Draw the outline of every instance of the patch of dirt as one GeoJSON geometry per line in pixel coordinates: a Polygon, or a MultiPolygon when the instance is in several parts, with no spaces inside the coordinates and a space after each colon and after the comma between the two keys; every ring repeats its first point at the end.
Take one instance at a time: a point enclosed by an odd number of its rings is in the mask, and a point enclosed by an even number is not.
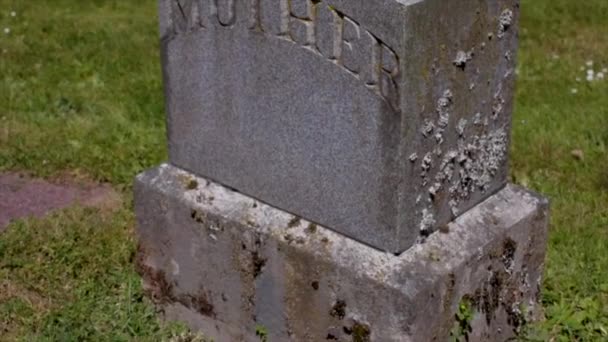
{"type": "Polygon", "coordinates": [[[100,184],[77,177],[72,179],[66,176],[51,182],[42,179],[32,178],[24,173],[11,173],[0,174],[0,232],[13,220],[30,217],[41,217],[53,210],[65,208],[76,204],[88,207],[95,207],[105,211],[113,211],[122,205],[122,196],[108,184],[100,184]]]}

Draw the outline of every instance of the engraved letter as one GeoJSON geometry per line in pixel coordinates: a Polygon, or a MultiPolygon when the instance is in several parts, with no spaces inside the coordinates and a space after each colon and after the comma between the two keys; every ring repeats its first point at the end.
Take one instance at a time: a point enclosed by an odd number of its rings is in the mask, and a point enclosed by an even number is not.
{"type": "Polygon", "coordinates": [[[260,0],[250,0],[249,15],[249,29],[253,30],[262,31],[263,31],[263,29],[261,25],[261,15],[260,0]]]}
{"type": "Polygon", "coordinates": [[[380,42],[381,48],[381,55],[380,80],[379,79],[380,92],[384,98],[386,98],[389,103],[395,110],[399,110],[399,97],[398,84],[400,75],[399,66],[399,59],[395,52],[386,45],[380,42]]]}
{"type": "Polygon", "coordinates": [[[291,39],[304,46],[315,46],[315,17],[318,0],[288,0],[286,2],[288,6],[287,11],[283,13],[285,14],[283,25],[284,34],[288,34],[291,39]]]}
{"type": "Polygon", "coordinates": [[[342,20],[337,12],[329,6],[319,6],[318,14],[315,19],[316,25],[315,33],[316,35],[316,48],[322,55],[331,60],[336,60],[339,55],[341,41],[340,37],[341,25],[342,20]]]}
{"type": "Polygon", "coordinates": [[[211,15],[217,18],[218,23],[222,26],[228,27],[234,25],[236,21],[235,0],[211,0],[211,15]]]}
{"type": "Polygon", "coordinates": [[[279,0],[279,4],[277,4],[277,0],[260,0],[260,10],[259,15],[262,23],[261,27],[262,27],[264,31],[276,36],[280,36],[282,34],[282,30],[283,12],[284,8],[287,8],[287,0],[279,0]]]}
{"type": "Polygon", "coordinates": [[[341,47],[338,60],[346,69],[356,75],[359,75],[360,79],[367,83],[372,82],[373,75],[372,65],[370,65],[370,60],[373,60],[373,47],[376,42],[374,37],[368,32],[361,29],[359,25],[353,20],[344,15],[342,23],[342,29],[340,35],[341,47]]]}
{"type": "Polygon", "coordinates": [[[183,33],[200,28],[204,28],[205,26],[203,21],[205,17],[203,11],[203,0],[173,0],[171,8],[173,27],[175,33],[183,33]]]}

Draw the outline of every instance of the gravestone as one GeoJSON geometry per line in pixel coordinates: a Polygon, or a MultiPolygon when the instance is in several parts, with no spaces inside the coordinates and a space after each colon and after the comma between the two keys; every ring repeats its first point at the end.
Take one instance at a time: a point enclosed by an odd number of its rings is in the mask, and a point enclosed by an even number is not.
{"type": "Polygon", "coordinates": [[[465,2],[425,1],[316,1],[309,0],[187,1],[161,1],[161,31],[168,116],[170,163],[213,180],[286,211],[310,220],[382,250],[398,253],[413,245],[421,234],[427,234],[506,185],[506,162],[515,60],[516,35],[513,30],[516,1],[465,2]]]}
{"type": "Polygon", "coordinates": [[[168,319],[179,319],[221,341],[257,340],[266,336],[272,341],[403,341],[444,340],[451,336],[478,340],[510,338],[535,311],[546,241],[547,203],[543,198],[507,184],[507,161],[513,98],[519,3],[515,0],[348,0],[160,0],[160,26],[170,163],[139,175],[134,188],[140,238],[138,266],[151,296],[163,307],[168,319]],[[465,306],[472,315],[455,315],[465,306]]]}

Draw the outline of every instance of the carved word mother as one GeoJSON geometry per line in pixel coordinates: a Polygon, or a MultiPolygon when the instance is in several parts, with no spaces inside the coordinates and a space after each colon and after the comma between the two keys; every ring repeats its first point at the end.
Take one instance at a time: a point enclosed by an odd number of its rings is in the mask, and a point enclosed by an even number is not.
{"type": "Polygon", "coordinates": [[[358,22],[319,0],[172,0],[171,8],[172,36],[200,30],[204,30],[212,26],[229,29],[243,22],[249,30],[287,40],[329,60],[346,71],[382,97],[395,111],[399,111],[399,58],[393,49],[388,46],[372,33],[362,28],[358,22]]]}

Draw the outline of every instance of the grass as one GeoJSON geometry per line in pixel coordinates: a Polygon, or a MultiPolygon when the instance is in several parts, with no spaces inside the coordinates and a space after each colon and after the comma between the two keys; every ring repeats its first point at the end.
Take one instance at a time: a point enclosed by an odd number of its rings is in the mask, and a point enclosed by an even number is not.
{"type": "Polygon", "coordinates": [[[140,280],[133,267],[134,246],[131,215],[126,208],[106,217],[96,210],[73,208],[54,214],[42,220],[31,220],[14,224],[5,234],[0,241],[0,340],[81,341],[88,340],[128,341],[135,337],[142,341],[156,341],[162,338],[168,338],[180,328],[171,326],[163,327],[158,323],[155,311],[145,300],[140,284],[140,280]]]}
{"type": "Polygon", "coordinates": [[[532,340],[583,341],[608,340],[608,81],[586,82],[586,72],[579,69],[589,61],[593,61],[595,71],[608,66],[608,26],[605,19],[608,15],[608,1],[531,0],[522,2],[523,18],[518,87],[512,146],[512,176],[515,181],[548,195],[552,202],[552,217],[543,293],[546,321],[530,328],[528,338],[532,340]],[[578,160],[572,153],[575,149],[583,152],[583,160],[578,160]]]}
{"type": "Polygon", "coordinates": [[[89,1],[61,0],[32,2],[12,0],[0,0],[0,25],[12,29],[10,34],[2,34],[0,41],[0,68],[3,80],[0,84],[0,114],[4,128],[0,135],[0,169],[26,169],[44,177],[63,169],[80,169],[101,181],[108,181],[121,186],[128,185],[136,172],[165,159],[163,100],[161,87],[155,1],[89,1]],[[9,11],[16,11],[16,16],[12,17],[9,11]]]}
{"type": "MultiPolygon", "coordinates": [[[[84,173],[98,181],[111,182],[130,203],[130,183],[135,174],[166,159],[155,1],[131,0],[64,0],[42,1],[0,0],[0,170],[26,170],[44,178],[69,170],[84,173]]],[[[552,221],[543,292],[546,321],[528,326],[523,339],[538,341],[596,341],[608,339],[608,81],[585,82],[586,72],[579,69],[592,59],[595,70],[608,65],[608,2],[604,0],[522,0],[521,50],[519,56],[517,104],[513,123],[512,180],[550,196],[552,203],[552,221]]],[[[128,205],[111,214],[90,209],[70,208],[44,219],[16,222],[0,238],[0,340],[48,341],[53,340],[163,340],[182,328],[160,324],[151,306],[142,295],[142,289],[131,262],[134,248],[132,208],[128,205]]]]}

